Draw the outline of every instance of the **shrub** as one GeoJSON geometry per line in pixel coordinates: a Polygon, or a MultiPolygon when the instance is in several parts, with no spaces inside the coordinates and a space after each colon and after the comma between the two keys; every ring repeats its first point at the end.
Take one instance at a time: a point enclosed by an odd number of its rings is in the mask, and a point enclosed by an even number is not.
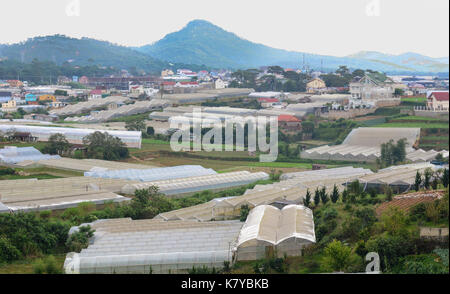
{"type": "Polygon", "coordinates": [[[5,262],[10,262],[18,259],[22,256],[21,255],[20,251],[10,242],[10,240],[3,236],[0,236],[0,263],[5,262]]]}
{"type": "Polygon", "coordinates": [[[51,255],[47,257],[46,258],[37,260],[33,265],[33,273],[36,274],[60,274],[62,273],[62,269],[58,267],[56,260],[54,256],[51,255]]]}

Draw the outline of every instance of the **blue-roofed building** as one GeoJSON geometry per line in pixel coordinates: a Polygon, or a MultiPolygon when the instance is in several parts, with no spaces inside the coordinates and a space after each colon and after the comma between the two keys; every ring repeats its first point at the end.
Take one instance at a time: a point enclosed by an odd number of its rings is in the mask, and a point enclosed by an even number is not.
{"type": "Polygon", "coordinates": [[[4,91],[0,91],[0,103],[5,103],[11,100],[12,99],[12,95],[11,92],[4,91]]]}
{"type": "Polygon", "coordinates": [[[30,94],[26,94],[25,97],[26,102],[33,102],[37,101],[38,98],[37,97],[35,94],[29,93],[30,94]]]}

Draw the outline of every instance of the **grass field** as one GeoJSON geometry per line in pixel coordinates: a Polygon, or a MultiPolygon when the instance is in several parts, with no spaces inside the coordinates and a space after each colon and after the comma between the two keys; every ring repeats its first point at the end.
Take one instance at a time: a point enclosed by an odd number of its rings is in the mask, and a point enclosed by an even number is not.
{"type": "Polygon", "coordinates": [[[442,122],[442,120],[438,118],[429,117],[415,116],[405,116],[401,117],[395,118],[395,120],[399,120],[418,121],[425,121],[438,122],[442,122]]]}
{"type": "MultiPolygon", "coordinates": [[[[0,274],[33,274],[33,263],[37,261],[40,258],[29,258],[27,259],[18,261],[8,264],[0,264],[0,274]]],[[[66,254],[56,254],[52,256],[54,256],[56,260],[58,267],[62,269],[65,261],[66,254]]]]}
{"type": "Polygon", "coordinates": [[[428,101],[426,97],[405,97],[400,99],[402,100],[400,101],[405,102],[418,102],[420,103],[428,101]]]}
{"type": "Polygon", "coordinates": [[[375,127],[381,127],[402,128],[420,128],[424,129],[429,128],[435,128],[448,129],[449,127],[447,123],[434,123],[414,122],[403,122],[405,123],[399,122],[393,122],[391,123],[385,123],[377,125],[372,126],[375,127]]]}
{"type": "Polygon", "coordinates": [[[36,178],[40,180],[47,179],[62,178],[59,176],[54,176],[54,175],[38,173],[39,174],[34,174],[26,176],[16,175],[6,175],[0,176],[0,180],[10,180],[27,179],[36,178]]]}

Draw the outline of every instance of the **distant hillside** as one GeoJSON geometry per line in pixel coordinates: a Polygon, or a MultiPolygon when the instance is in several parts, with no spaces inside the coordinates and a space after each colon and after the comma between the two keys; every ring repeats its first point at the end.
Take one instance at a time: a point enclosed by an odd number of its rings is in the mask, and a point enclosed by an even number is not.
{"type": "Polygon", "coordinates": [[[130,48],[113,44],[108,42],[85,38],[79,39],[58,35],[54,36],[36,37],[21,43],[10,45],[0,45],[0,59],[5,59],[14,60],[25,63],[30,63],[33,59],[37,59],[41,61],[52,61],[58,65],[67,64],[83,66],[96,65],[106,67],[113,67],[119,69],[129,69],[142,70],[155,73],[159,72],[163,69],[172,67],[168,62],[162,61],[154,58],[130,48]]]}
{"type": "Polygon", "coordinates": [[[438,60],[427,62],[413,61],[405,63],[382,59],[351,56],[347,57],[337,57],[312,54],[305,54],[301,52],[295,52],[272,48],[264,45],[251,42],[208,22],[203,20],[194,20],[189,23],[181,30],[167,35],[161,40],[153,44],[144,46],[136,49],[158,59],[174,62],[182,62],[198,64],[205,64],[213,67],[226,68],[245,68],[269,65],[279,65],[285,67],[301,67],[303,58],[305,56],[305,63],[312,68],[334,70],[340,65],[346,65],[351,68],[358,68],[385,71],[430,71],[435,72],[448,71],[448,65],[443,64],[438,60]]]}
{"type": "Polygon", "coordinates": [[[438,58],[434,58],[411,52],[406,53],[398,55],[394,55],[386,54],[378,52],[370,51],[364,51],[348,56],[348,57],[352,58],[363,59],[381,63],[386,64],[395,64],[400,67],[411,70],[420,71],[448,71],[449,65],[449,57],[438,58]]]}

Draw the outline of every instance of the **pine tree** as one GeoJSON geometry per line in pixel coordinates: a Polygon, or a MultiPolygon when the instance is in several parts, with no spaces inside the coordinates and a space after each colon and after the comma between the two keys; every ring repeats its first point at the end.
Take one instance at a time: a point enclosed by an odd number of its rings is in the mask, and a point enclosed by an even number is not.
{"type": "Polygon", "coordinates": [[[304,206],[308,207],[310,206],[311,198],[311,194],[309,190],[310,189],[307,189],[305,198],[303,200],[304,206]]]}
{"type": "Polygon", "coordinates": [[[339,192],[337,187],[336,184],[335,184],[333,188],[333,190],[331,196],[331,200],[334,204],[335,203],[338,201],[339,197],[339,192]]]}
{"type": "Polygon", "coordinates": [[[348,198],[348,191],[346,187],[342,193],[342,200],[344,203],[347,202],[348,198]]]}
{"type": "Polygon", "coordinates": [[[316,207],[320,204],[320,193],[318,188],[316,188],[314,198],[314,203],[316,207]]]}
{"type": "Polygon", "coordinates": [[[442,175],[441,181],[444,187],[447,188],[449,183],[449,170],[446,168],[445,168],[442,175]]]}
{"type": "Polygon", "coordinates": [[[429,189],[431,183],[432,171],[430,168],[427,168],[424,173],[424,183],[425,189],[429,189]]]}
{"type": "Polygon", "coordinates": [[[422,183],[422,178],[420,173],[419,170],[417,170],[415,178],[415,182],[414,187],[415,187],[415,191],[419,191],[421,183],[422,183]]]}
{"type": "Polygon", "coordinates": [[[326,192],[326,188],[324,185],[320,191],[320,197],[323,204],[326,204],[327,203],[329,199],[327,194],[326,192]]]}

